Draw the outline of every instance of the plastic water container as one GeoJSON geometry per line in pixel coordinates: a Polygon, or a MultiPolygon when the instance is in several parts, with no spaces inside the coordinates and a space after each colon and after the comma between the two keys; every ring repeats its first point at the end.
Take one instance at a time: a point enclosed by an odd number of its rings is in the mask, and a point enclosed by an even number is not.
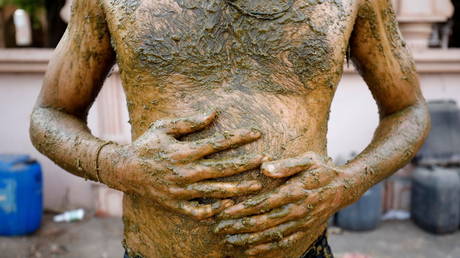
{"type": "Polygon", "coordinates": [[[448,165],[457,165],[460,160],[460,110],[458,107],[456,102],[452,100],[440,100],[436,101],[430,101],[428,104],[432,123],[432,127],[429,135],[421,149],[417,154],[414,160],[416,164],[427,166],[439,165],[443,166],[448,165]]]}
{"type": "Polygon", "coordinates": [[[41,223],[43,206],[42,193],[42,177],[41,168],[39,164],[26,155],[0,155],[0,235],[7,236],[11,236],[22,235],[34,232],[39,228],[41,223]]]}
{"type": "MultiPolygon", "coordinates": [[[[460,179],[460,168],[456,168],[457,174],[459,177],[459,181],[460,179]]],[[[460,228],[460,215],[459,217],[459,230],[460,228]]],[[[459,196],[459,200],[460,203],[460,199],[460,198],[459,196]]],[[[460,206],[460,204],[459,203],[459,208],[460,206]]]]}
{"type": "Polygon", "coordinates": [[[423,229],[429,232],[439,234],[451,233],[458,229],[460,222],[460,179],[455,169],[449,169],[437,167],[431,168],[418,167],[413,174],[413,181],[411,195],[411,217],[414,222],[423,229]]]}
{"type": "Polygon", "coordinates": [[[336,219],[337,225],[342,228],[347,230],[360,231],[372,230],[376,228],[379,224],[381,219],[382,211],[382,198],[383,186],[381,182],[371,188],[362,196],[360,200],[338,212],[336,219]]]}

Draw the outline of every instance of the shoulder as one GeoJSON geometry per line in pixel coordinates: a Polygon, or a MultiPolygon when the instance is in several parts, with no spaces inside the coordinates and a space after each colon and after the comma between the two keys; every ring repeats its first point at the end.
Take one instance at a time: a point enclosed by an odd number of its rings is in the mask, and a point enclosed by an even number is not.
{"type": "MultiPolygon", "coordinates": [[[[360,3],[358,11],[357,19],[362,22],[367,23],[371,25],[371,27],[375,26],[378,24],[393,24],[397,23],[396,18],[396,14],[392,5],[392,0],[360,0],[360,3]]],[[[370,29],[376,29],[375,27],[370,29]]]]}
{"type": "Polygon", "coordinates": [[[367,11],[379,11],[379,12],[384,10],[389,9],[393,10],[392,1],[393,0],[359,0],[359,8],[360,12],[367,11]]]}
{"type": "Polygon", "coordinates": [[[79,32],[79,34],[86,34],[87,36],[93,36],[101,40],[109,35],[105,12],[101,2],[103,0],[73,0],[71,10],[71,15],[68,28],[70,32],[79,32]],[[89,33],[91,35],[87,35],[89,33]]]}
{"type": "Polygon", "coordinates": [[[87,18],[91,16],[104,16],[104,10],[102,2],[102,0],[74,0],[72,1],[71,12],[71,20],[74,19],[82,19],[87,18]]]}

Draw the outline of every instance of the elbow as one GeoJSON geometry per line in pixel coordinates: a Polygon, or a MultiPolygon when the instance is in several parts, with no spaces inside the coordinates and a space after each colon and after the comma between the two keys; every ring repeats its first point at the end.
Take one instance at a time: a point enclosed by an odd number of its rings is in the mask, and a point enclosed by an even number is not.
{"type": "Polygon", "coordinates": [[[46,136],[45,131],[46,133],[45,125],[48,123],[45,121],[49,120],[49,112],[46,112],[45,108],[39,107],[35,107],[32,112],[31,117],[30,115],[29,132],[29,137],[32,144],[38,151],[42,152],[42,148],[44,140],[46,139],[46,136]]]}
{"type": "Polygon", "coordinates": [[[39,149],[40,144],[41,140],[40,142],[41,137],[39,137],[40,132],[39,127],[39,122],[38,113],[40,108],[36,107],[35,107],[32,112],[31,117],[30,115],[29,130],[29,137],[32,144],[36,149],[39,149]]]}
{"type": "Polygon", "coordinates": [[[423,143],[428,136],[429,133],[431,129],[431,119],[429,111],[428,106],[424,100],[423,100],[419,102],[421,103],[417,103],[416,108],[417,116],[416,114],[417,123],[420,127],[420,132],[422,143],[423,143]]]}
{"type": "Polygon", "coordinates": [[[425,140],[427,138],[431,128],[431,120],[429,110],[425,100],[421,98],[413,103],[404,107],[393,113],[382,117],[380,121],[381,125],[386,125],[391,124],[390,128],[399,128],[402,130],[404,138],[410,146],[415,146],[417,149],[421,147],[425,140]]]}
{"type": "Polygon", "coordinates": [[[411,126],[412,124],[414,139],[416,143],[416,147],[417,151],[419,150],[425,141],[428,136],[431,129],[431,119],[429,111],[428,106],[424,100],[420,100],[415,104],[410,107],[411,113],[411,126]]]}

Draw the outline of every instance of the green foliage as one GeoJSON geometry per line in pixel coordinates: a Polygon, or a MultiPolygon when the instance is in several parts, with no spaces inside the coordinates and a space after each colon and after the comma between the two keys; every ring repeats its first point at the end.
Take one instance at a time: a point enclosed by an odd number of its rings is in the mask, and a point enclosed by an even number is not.
{"type": "Polygon", "coordinates": [[[8,5],[12,5],[17,7],[18,8],[23,9],[30,15],[31,19],[32,25],[34,28],[38,26],[40,26],[39,17],[38,19],[37,13],[40,9],[44,8],[44,1],[46,0],[0,0],[0,8],[5,6],[8,5]]]}
{"type": "Polygon", "coordinates": [[[43,7],[44,5],[44,0],[0,0],[0,7],[2,7],[6,5],[13,5],[19,8],[26,10],[29,14],[33,15],[38,9],[43,7]]]}

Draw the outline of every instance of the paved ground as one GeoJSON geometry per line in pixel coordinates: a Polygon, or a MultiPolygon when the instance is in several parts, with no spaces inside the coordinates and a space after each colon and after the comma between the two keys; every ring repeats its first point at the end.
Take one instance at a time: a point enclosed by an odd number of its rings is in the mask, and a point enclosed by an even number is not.
{"type": "MultiPolygon", "coordinates": [[[[0,238],[0,258],[50,258],[54,257],[71,258],[121,258],[123,250],[121,246],[122,232],[121,219],[110,218],[106,219],[94,218],[79,222],[58,224],[51,222],[51,215],[46,215],[42,229],[31,236],[16,238],[0,238]]],[[[420,230],[409,221],[402,222],[385,222],[375,231],[360,233],[350,232],[330,233],[330,243],[334,252],[338,258],[421,258],[460,258],[460,231],[452,235],[436,236],[428,234],[420,230]]]]}
{"type": "Polygon", "coordinates": [[[384,222],[377,230],[362,233],[350,232],[343,232],[343,234],[330,234],[330,244],[337,257],[362,258],[358,256],[344,255],[347,253],[358,253],[365,254],[373,258],[460,258],[460,231],[450,235],[438,236],[426,233],[417,227],[410,221],[403,221],[384,222]]]}
{"type": "Polygon", "coordinates": [[[0,238],[0,258],[50,258],[54,257],[71,258],[121,258],[123,251],[121,244],[122,236],[122,223],[120,218],[93,218],[78,222],[66,223],[55,223],[51,221],[51,215],[46,215],[41,229],[33,235],[26,237],[4,238],[0,238]]]}

